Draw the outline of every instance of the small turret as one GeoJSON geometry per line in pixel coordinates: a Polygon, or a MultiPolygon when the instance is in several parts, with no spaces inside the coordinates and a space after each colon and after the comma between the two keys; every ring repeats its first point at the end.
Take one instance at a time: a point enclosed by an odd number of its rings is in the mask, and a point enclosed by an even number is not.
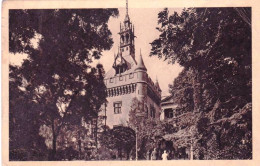
{"type": "Polygon", "coordinates": [[[140,50],[140,54],[138,62],[137,60],[137,65],[135,70],[142,70],[147,71],[147,70],[144,64],[141,52],[141,48],[140,50]]]}
{"type": "Polygon", "coordinates": [[[156,81],[155,85],[158,89],[160,93],[161,91],[161,87],[160,89],[159,83],[157,78],[156,76],[156,81]]]}

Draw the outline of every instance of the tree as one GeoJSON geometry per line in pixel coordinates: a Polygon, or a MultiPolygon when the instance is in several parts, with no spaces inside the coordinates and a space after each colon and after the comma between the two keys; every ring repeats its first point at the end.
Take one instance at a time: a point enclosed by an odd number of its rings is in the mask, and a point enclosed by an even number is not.
{"type": "Polygon", "coordinates": [[[107,24],[109,17],[118,15],[118,9],[91,9],[87,10],[10,10],[10,18],[9,16],[10,27],[9,40],[10,38],[9,52],[18,53],[22,52],[28,54],[28,57],[19,69],[21,76],[26,82],[23,86],[24,90],[30,93],[30,97],[26,99],[36,103],[40,111],[41,123],[49,126],[52,130],[52,149],[51,160],[55,160],[55,155],[57,147],[56,144],[57,138],[62,127],[68,124],[79,122],[83,118],[86,122],[97,116],[101,104],[105,102],[106,94],[101,72],[103,67],[99,65],[97,68],[89,66],[93,59],[98,59],[102,55],[102,51],[110,49],[113,43],[107,24]],[[36,49],[34,43],[32,43],[32,38],[39,38],[38,46],[36,49]]]}
{"type": "Polygon", "coordinates": [[[159,148],[160,150],[160,143],[162,142],[163,138],[164,135],[176,132],[176,128],[174,127],[172,123],[166,122],[162,122],[158,119],[150,118],[152,117],[147,116],[147,112],[144,109],[144,102],[139,101],[137,98],[133,98],[131,108],[129,114],[129,120],[128,124],[131,128],[137,132],[137,140],[138,158],[145,159],[146,157],[146,153],[151,151],[151,150],[155,148],[159,148]]]}
{"type": "Polygon", "coordinates": [[[167,8],[158,14],[158,22],[161,26],[157,28],[161,33],[158,39],[154,40],[151,44],[152,45],[151,56],[163,57],[173,63],[177,62],[184,67],[193,71],[194,79],[193,85],[194,93],[194,109],[200,108],[202,105],[202,82],[206,81],[210,85],[214,87],[214,92],[222,92],[218,94],[221,100],[225,100],[234,94],[243,96],[250,101],[251,99],[251,31],[251,25],[244,21],[244,17],[250,20],[250,8],[210,8],[193,8],[189,9],[184,9],[179,16],[176,12],[169,16],[169,12],[167,8]],[[244,16],[242,18],[239,12],[243,12],[244,16]],[[235,87],[244,87],[241,89],[235,88],[235,87]]]}
{"type": "Polygon", "coordinates": [[[46,157],[46,152],[47,148],[44,142],[44,138],[39,135],[39,129],[41,124],[39,120],[39,108],[37,104],[29,100],[30,96],[30,93],[22,89],[23,84],[24,81],[21,76],[18,69],[14,67],[10,66],[9,79],[10,77],[9,92],[9,135],[9,154],[10,160],[45,160],[47,156],[46,157]]]}
{"type": "Polygon", "coordinates": [[[128,127],[120,126],[113,127],[115,128],[103,132],[100,141],[101,141],[101,145],[107,147],[107,148],[112,150],[116,149],[118,152],[118,156],[122,161],[122,151],[125,151],[127,155],[127,160],[129,159],[131,150],[132,150],[135,144],[135,131],[132,129],[128,127]]]}
{"type": "Polygon", "coordinates": [[[193,95],[193,85],[192,87],[193,82],[193,78],[192,71],[185,69],[184,69],[174,81],[172,85],[171,83],[169,86],[170,90],[168,91],[174,96],[172,97],[175,103],[178,104],[179,109],[176,111],[176,115],[182,114],[187,112],[191,112],[194,110],[193,95]]]}
{"type": "MultiPolygon", "coordinates": [[[[198,131],[197,139],[198,143],[198,147],[201,152],[204,149],[207,156],[213,159],[220,158],[251,158],[251,145],[249,142],[244,149],[236,149],[241,155],[244,151],[244,156],[234,154],[232,146],[240,147],[241,142],[239,141],[245,137],[249,140],[248,136],[251,132],[250,123],[244,124],[245,128],[239,129],[240,123],[238,119],[232,121],[235,125],[227,125],[225,130],[221,130],[224,124],[223,120],[242,113],[245,107],[252,102],[252,82],[251,45],[251,8],[190,8],[183,10],[181,14],[175,12],[170,16],[167,8],[158,14],[158,20],[160,36],[151,43],[152,47],[150,56],[157,56],[172,63],[176,62],[183,66],[185,71],[190,71],[193,79],[192,83],[193,95],[192,97],[193,101],[186,100],[190,105],[194,104],[194,113],[197,119],[194,124],[198,131]],[[232,137],[227,133],[232,133],[238,130],[239,134],[227,144],[224,145],[225,153],[222,146],[207,146],[218,144],[225,138],[232,137]],[[227,152],[234,155],[229,157],[227,152]],[[217,120],[222,122],[216,124],[217,120]]],[[[183,79],[183,73],[175,80],[174,89],[178,91],[176,84],[185,84],[185,79],[183,79]]],[[[250,118],[251,110],[252,109],[248,108],[245,114],[250,118]]],[[[178,93],[186,99],[185,93],[178,93]]],[[[249,122],[253,120],[248,118],[249,122]]]]}

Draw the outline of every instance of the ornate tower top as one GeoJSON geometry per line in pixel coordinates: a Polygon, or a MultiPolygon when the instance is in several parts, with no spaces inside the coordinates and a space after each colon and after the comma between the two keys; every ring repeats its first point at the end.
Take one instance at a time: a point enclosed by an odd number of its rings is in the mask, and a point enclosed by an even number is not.
{"type": "Polygon", "coordinates": [[[134,31],[134,27],[131,22],[130,19],[128,12],[128,0],[126,0],[126,13],[125,18],[122,25],[120,22],[120,32],[118,33],[120,36],[120,43],[118,51],[118,53],[115,57],[113,67],[115,70],[115,75],[123,73],[128,70],[132,68],[136,63],[135,56],[135,52],[134,37],[135,39],[134,31]]]}
{"type": "Polygon", "coordinates": [[[126,15],[122,26],[121,22],[120,25],[120,33],[119,31],[120,39],[120,51],[121,51],[123,56],[131,55],[135,61],[135,54],[134,37],[135,39],[134,31],[134,27],[130,20],[130,18],[128,12],[128,0],[126,0],[126,15]]]}

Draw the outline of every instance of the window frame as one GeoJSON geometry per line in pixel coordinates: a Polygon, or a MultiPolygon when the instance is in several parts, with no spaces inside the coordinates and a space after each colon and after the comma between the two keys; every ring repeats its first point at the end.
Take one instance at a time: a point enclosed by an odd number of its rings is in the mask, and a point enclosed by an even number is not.
{"type": "Polygon", "coordinates": [[[111,83],[113,83],[113,78],[111,77],[109,81],[111,83]]]}
{"type": "Polygon", "coordinates": [[[117,101],[119,102],[114,102],[113,104],[114,110],[114,114],[121,114],[122,112],[122,101],[117,101]]]}
{"type": "Polygon", "coordinates": [[[135,78],[134,77],[134,73],[130,73],[129,75],[129,79],[135,78]]]}

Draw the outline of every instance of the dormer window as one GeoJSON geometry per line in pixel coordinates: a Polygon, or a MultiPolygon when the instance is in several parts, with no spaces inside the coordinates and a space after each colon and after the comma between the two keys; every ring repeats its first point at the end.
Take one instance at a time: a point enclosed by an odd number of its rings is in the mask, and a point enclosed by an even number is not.
{"type": "Polygon", "coordinates": [[[110,83],[113,83],[113,78],[110,78],[110,83]]]}
{"type": "Polygon", "coordinates": [[[129,79],[131,79],[135,76],[133,75],[135,74],[131,73],[130,72],[129,79]]]}

